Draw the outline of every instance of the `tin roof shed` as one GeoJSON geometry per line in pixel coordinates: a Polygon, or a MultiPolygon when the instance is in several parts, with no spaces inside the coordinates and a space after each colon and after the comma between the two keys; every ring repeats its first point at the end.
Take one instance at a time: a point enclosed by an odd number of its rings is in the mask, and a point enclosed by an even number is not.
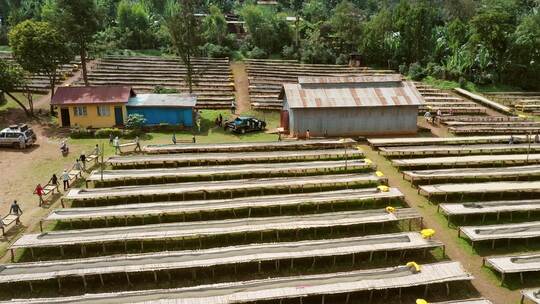
{"type": "Polygon", "coordinates": [[[138,94],[130,98],[128,102],[128,107],[172,107],[176,108],[181,107],[192,108],[196,106],[197,99],[195,95],[185,94],[138,94]]]}
{"type": "Polygon", "coordinates": [[[359,107],[404,106],[422,105],[423,99],[412,82],[407,81],[403,81],[401,75],[386,75],[384,76],[359,76],[325,77],[299,77],[298,84],[288,83],[284,84],[281,93],[281,98],[286,97],[289,108],[336,108],[359,107]]]}

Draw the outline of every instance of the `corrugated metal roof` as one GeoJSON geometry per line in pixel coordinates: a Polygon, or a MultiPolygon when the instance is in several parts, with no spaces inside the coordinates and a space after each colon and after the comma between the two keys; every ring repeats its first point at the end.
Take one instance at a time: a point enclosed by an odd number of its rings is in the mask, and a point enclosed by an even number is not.
{"type": "Polygon", "coordinates": [[[385,76],[359,76],[337,77],[300,77],[298,84],[287,83],[283,85],[282,92],[286,97],[290,108],[320,108],[343,107],[361,107],[394,106],[422,105],[424,100],[411,81],[401,81],[401,75],[387,75],[385,76]]]}
{"type": "Polygon", "coordinates": [[[398,74],[391,74],[387,75],[380,75],[376,76],[362,75],[338,76],[323,77],[317,76],[310,76],[298,77],[298,83],[303,84],[313,84],[336,83],[346,84],[349,83],[365,83],[388,82],[402,82],[402,77],[398,74]]]}
{"type": "Polygon", "coordinates": [[[197,100],[196,96],[188,94],[139,94],[134,97],[130,98],[129,99],[127,106],[132,107],[195,107],[197,100]]]}
{"type": "Polygon", "coordinates": [[[123,86],[88,86],[84,87],[58,87],[51,101],[51,104],[56,105],[88,104],[119,103],[127,103],[130,97],[135,95],[131,87],[123,86]]]}

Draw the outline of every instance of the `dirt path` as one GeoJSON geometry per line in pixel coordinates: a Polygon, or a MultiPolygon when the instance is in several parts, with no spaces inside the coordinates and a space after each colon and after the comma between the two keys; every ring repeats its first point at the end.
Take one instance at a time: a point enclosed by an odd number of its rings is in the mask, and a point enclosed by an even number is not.
{"type": "Polygon", "coordinates": [[[405,196],[406,201],[408,205],[416,209],[423,217],[425,226],[436,230],[436,238],[444,243],[446,247],[446,253],[449,258],[455,261],[459,261],[468,272],[472,273],[475,278],[472,282],[476,289],[485,297],[489,299],[496,304],[501,304],[518,303],[520,298],[519,291],[512,291],[499,286],[498,280],[482,268],[482,258],[478,255],[470,251],[469,247],[459,244],[462,242],[457,236],[457,231],[447,227],[447,222],[437,211],[436,205],[430,204],[426,198],[418,194],[416,189],[412,188],[411,184],[402,179],[400,172],[391,165],[391,162],[366,145],[362,145],[361,147],[367,157],[377,164],[378,169],[388,177],[389,185],[394,187],[398,187],[405,196]]]}
{"type": "Polygon", "coordinates": [[[245,64],[242,62],[231,62],[231,68],[234,79],[235,87],[235,92],[237,112],[242,113],[250,110],[249,83],[248,77],[245,68],[245,64]]]}
{"type": "MultiPolygon", "coordinates": [[[[52,206],[39,207],[37,198],[33,193],[34,188],[38,183],[45,184],[53,173],[59,174],[63,168],[73,165],[75,159],[80,152],[74,147],[72,152],[66,157],[61,156],[59,149],[59,139],[51,139],[46,136],[47,132],[41,125],[32,123],[32,127],[37,135],[37,142],[32,148],[24,150],[12,149],[5,148],[0,149],[0,167],[6,175],[6,179],[2,182],[2,194],[0,198],[0,215],[8,214],[11,203],[16,199],[24,212],[21,218],[22,225],[17,229],[14,228],[9,230],[6,238],[0,237],[0,253],[10,243],[17,239],[19,235],[26,231],[32,231],[36,229],[40,220],[49,212],[52,207],[59,204],[59,195],[52,196],[53,202],[52,206]]],[[[4,256],[3,262],[8,259],[4,256]]]]}

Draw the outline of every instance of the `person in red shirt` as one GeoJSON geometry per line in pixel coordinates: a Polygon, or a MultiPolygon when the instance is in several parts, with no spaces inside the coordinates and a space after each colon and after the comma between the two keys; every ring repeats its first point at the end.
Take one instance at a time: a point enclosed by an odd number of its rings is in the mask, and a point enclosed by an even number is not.
{"type": "Polygon", "coordinates": [[[43,197],[44,193],[45,195],[43,187],[42,188],[41,184],[38,184],[35,189],[34,192],[39,198],[39,206],[41,207],[44,202],[43,197]]]}

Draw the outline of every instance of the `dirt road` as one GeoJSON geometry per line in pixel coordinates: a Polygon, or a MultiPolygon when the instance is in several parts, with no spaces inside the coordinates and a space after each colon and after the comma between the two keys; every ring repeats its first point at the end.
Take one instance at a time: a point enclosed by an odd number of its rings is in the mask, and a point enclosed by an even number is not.
{"type": "Polygon", "coordinates": [[[230,64],[233,75],[235,86],[235,92],[237,112],[240,113],[250,110],[250,106],[249,87],[249,82],[246,70],[245,69],[245,64],[242,62],[234,62],[230,64]]]}

